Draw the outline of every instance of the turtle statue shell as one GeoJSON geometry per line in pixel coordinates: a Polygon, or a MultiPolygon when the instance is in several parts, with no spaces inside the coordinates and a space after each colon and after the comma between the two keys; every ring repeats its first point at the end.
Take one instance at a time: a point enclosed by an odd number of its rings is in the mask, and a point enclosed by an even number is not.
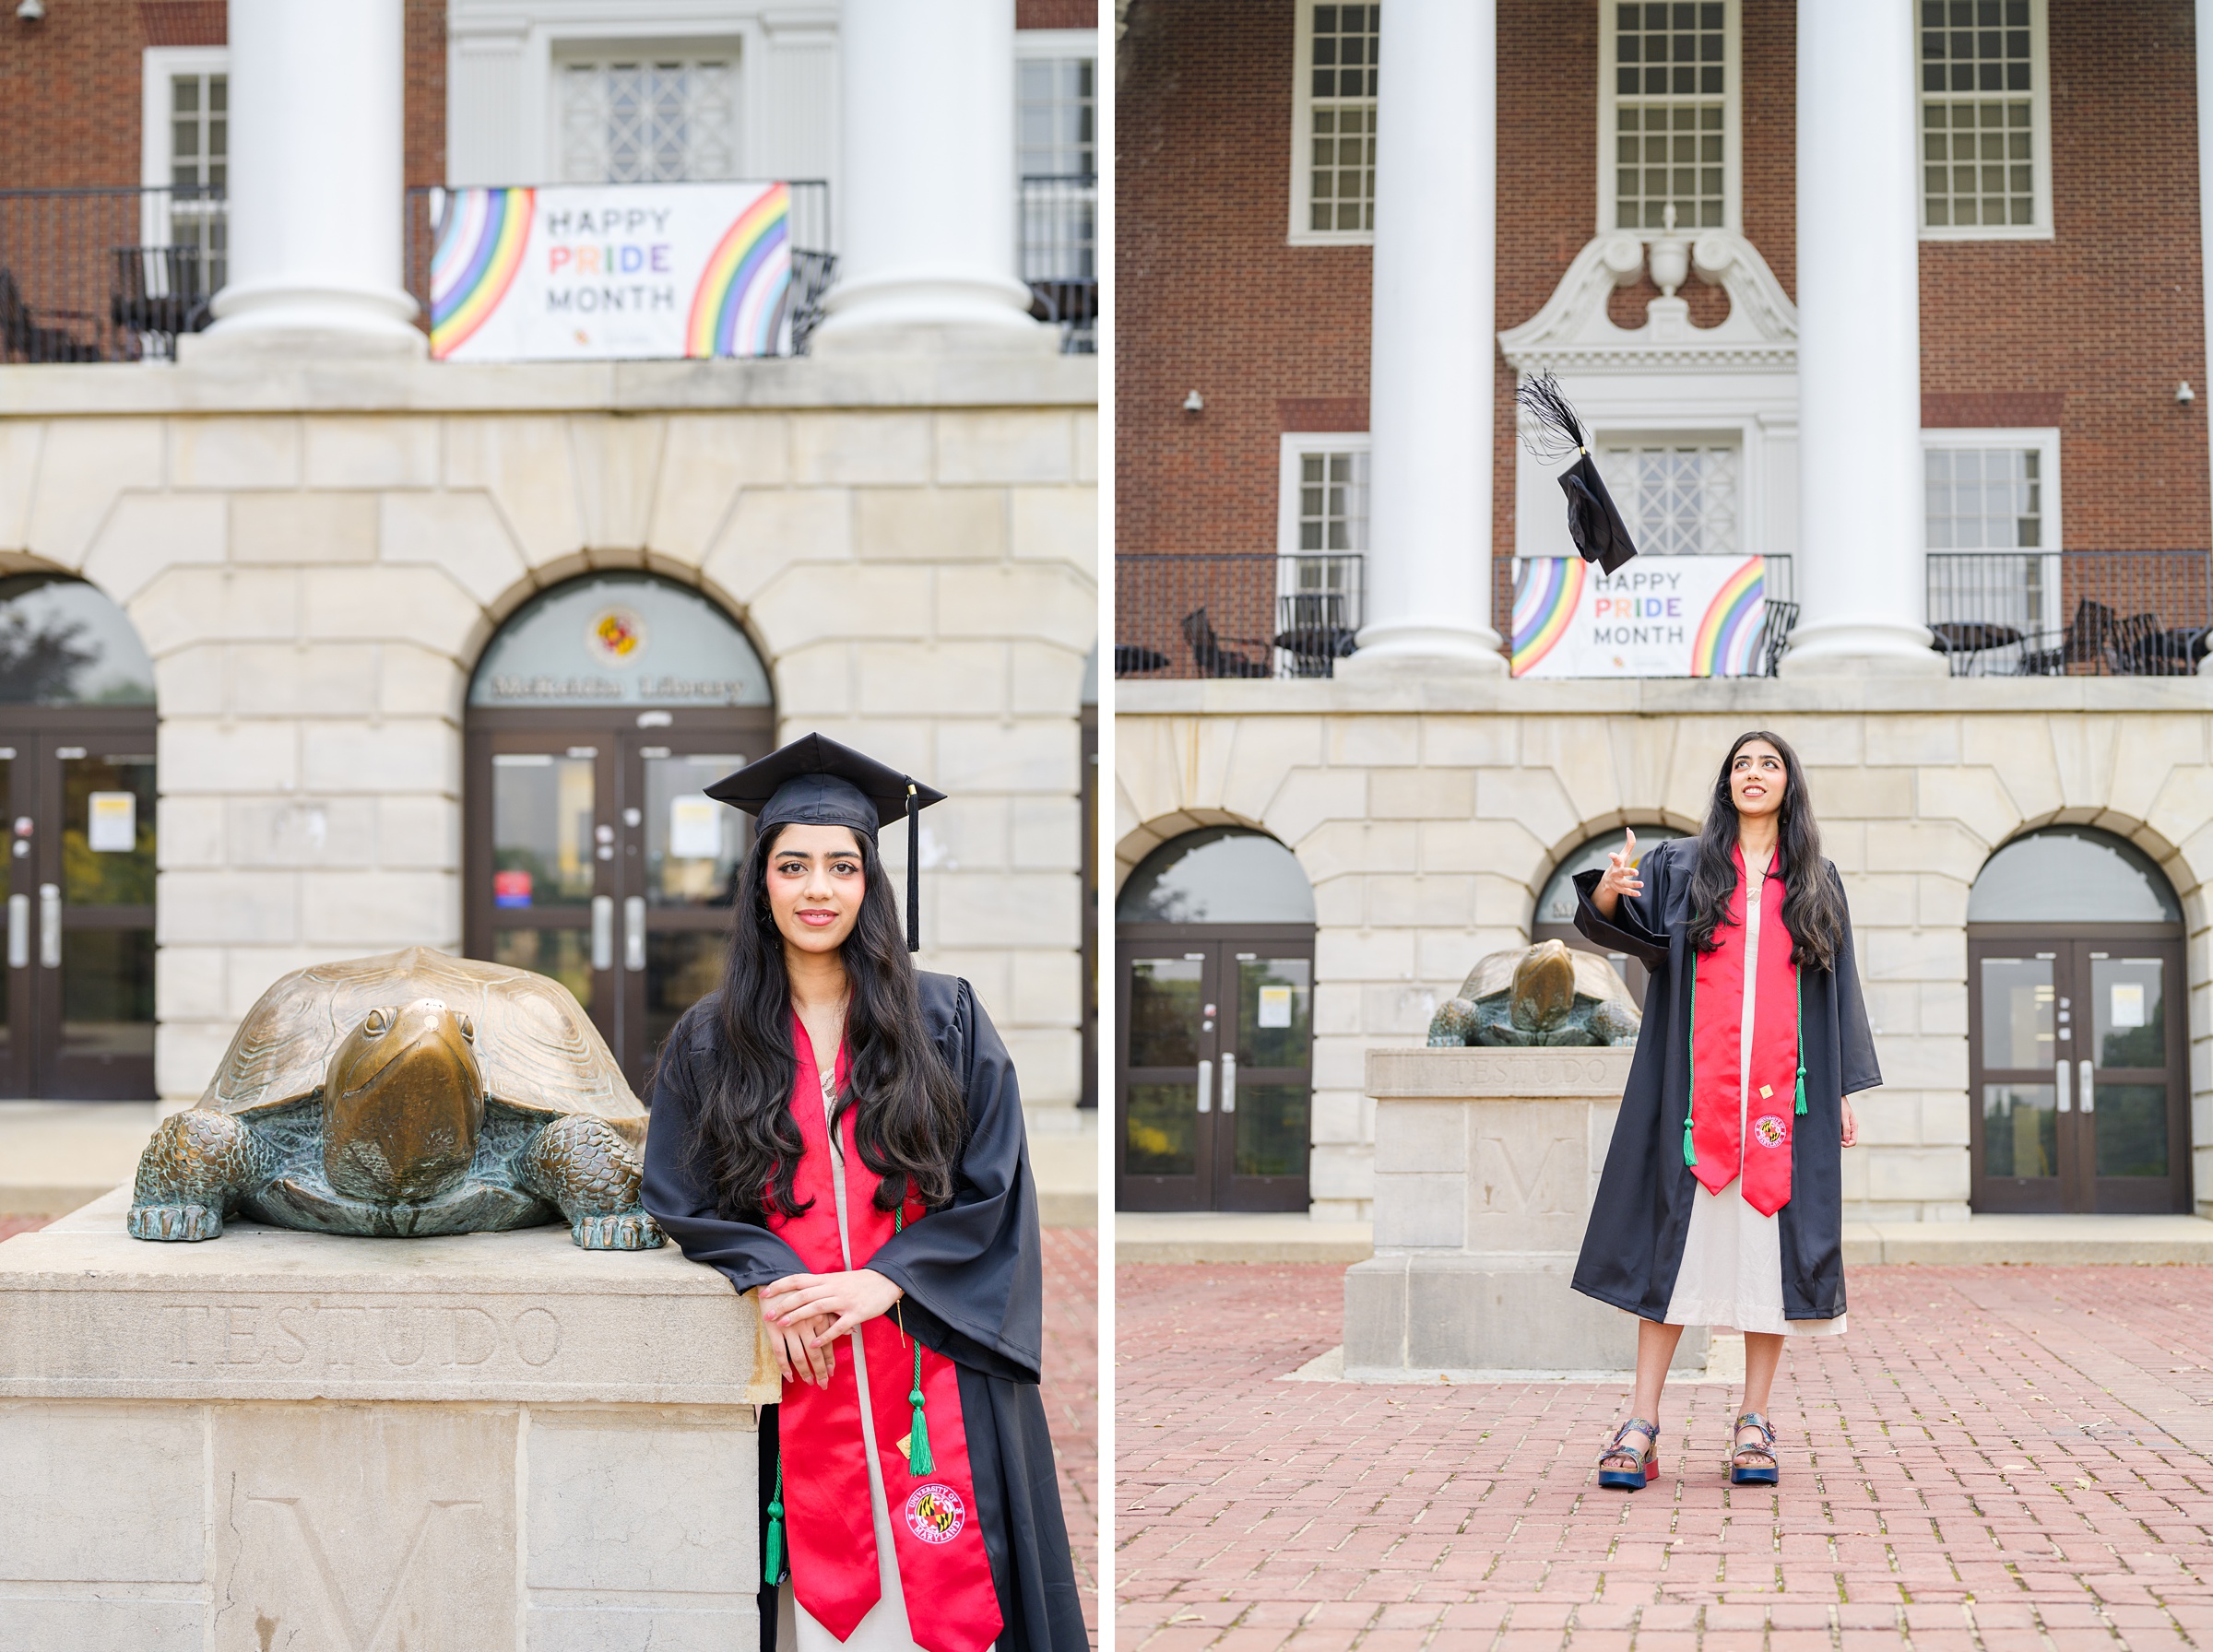
{"type": "Polygon", "coordinates": [[[575,1244],[588,1249],[652,1249],[665,1238],[639,1201],[646,1112],[574,996],[557,981],[527,971],[418,949],[307,967],[278,980],[247,1014],[199,1103],[159,1125],[141,1157],[125,1228],[136,1238],[158,1242],[213,1240],[238,1213],[278,1226],[353,1235],[419,1237],[522,1228],[567,1220],[575,1244]]]}
{"type": "Polygon", "coordinates": [[[418,947],[381,955],[308,966],[287,974],[269,987],[248,1013],[197,1106],[236,1115],[303,1099],[323,1085],[329,1056],[372,1009],[427,997],[438,998],[473,1021],[475,1048],[488,1098],[542,1115],[587,1114],[605,1118],[635,1145],[642,1144],[646,1114],[598,1030],[569,989],[549,976],[418,947]]]}

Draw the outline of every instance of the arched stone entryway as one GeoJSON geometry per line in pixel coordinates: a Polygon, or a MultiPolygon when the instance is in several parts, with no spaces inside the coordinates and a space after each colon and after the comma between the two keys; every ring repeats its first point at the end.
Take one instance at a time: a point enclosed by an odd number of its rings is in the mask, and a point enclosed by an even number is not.
{"type": "Polygon", "coordinates": [[[704,797],[701,788],[774,748],[775,720],[769,675],[740,625],[699,591],[650,572],[609,572],[566,581],[534,597],[508,620],[483,651],[471,681],[466,715],[465,945],[468,954],[550,974],[575,992],[642,1094],[658,1047],[680,1013],[717,984],[735,871],[750,842],[751,819],[704,797]]]}

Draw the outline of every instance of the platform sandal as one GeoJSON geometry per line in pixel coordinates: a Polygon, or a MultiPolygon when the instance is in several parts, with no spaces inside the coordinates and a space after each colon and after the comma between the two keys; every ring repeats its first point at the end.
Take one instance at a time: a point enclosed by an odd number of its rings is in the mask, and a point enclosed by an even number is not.
{"type": "Polygon", "coordinates": [[[1772,1427],[1761,1413],[1745,1412],[1737,1418],[1733,1434],[1739,1434],[1747,1428],[1757,1429],[1762,1437],[1758,1443],[1734,1444],[1729,1461],[1731,1483],[1738,1485],[1775,1485],[1779,1483],[1779,1461],[1773,1449],[1775,1435],[1772,1427]],[[1765,1460],[1746,1466],[1740,1459],[1747,1457],[1765,1460]]]}
{"type": "Polygon", "coordinates": [[[1618,1426],[1608,1447],[1598,1457],[1598,1483],[1601,1488],[1633,1492],[1642,1489],[1660,1473],[1656,1455],[1658,1424],[1634,1417],[1618,1426]],[[1623,1445],[1624,1438],[1635,1433],[1643,1433],[1647,1437],[1642,1451],[1631,1450],[1623,1445]],[[1608,1468],[1609,1462],[1628,1462],[1636,1466],[1608,1468]]]}

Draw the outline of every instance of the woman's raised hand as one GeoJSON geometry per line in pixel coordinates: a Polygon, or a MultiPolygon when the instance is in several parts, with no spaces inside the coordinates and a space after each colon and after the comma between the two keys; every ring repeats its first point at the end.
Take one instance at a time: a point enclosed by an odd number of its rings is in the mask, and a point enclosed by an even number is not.
{"type": "Polygon", "coordinates": [[[1609,854],[1610,865],[1602,876],[1592,894],[1592,904],[1602,917],[1612,920],[1621,897],[1642,894],[1643,887],[1636,867],[1636,844],[1633,829],[1627,832],[1624,849],[1609,854]]]}

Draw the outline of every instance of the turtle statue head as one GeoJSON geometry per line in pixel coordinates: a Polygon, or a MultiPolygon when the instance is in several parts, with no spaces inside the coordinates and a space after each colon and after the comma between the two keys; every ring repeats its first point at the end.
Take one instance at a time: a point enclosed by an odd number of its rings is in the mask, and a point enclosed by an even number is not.
{"type": "Polygon", "coordinates": [[[324,1166],[331,1186],[340,1193],[379,1201],[421,1202],[455,1187],[470,1169],[483,1121],[485,1089],[471,1021],[437,997],[369,1009],[332,1054],[323,1087],[324,1166]]]}
{"type": "Polygon", "coordinates": [[[1543,941],[1530,947],[1514,968],[1509,1013],[1513,1026],[1534,1034],[1553,1032],[1565,1025],[1575,1005],[1576,974],[1570,951],[1564,942],[1556,938],[1543,941]]]}

